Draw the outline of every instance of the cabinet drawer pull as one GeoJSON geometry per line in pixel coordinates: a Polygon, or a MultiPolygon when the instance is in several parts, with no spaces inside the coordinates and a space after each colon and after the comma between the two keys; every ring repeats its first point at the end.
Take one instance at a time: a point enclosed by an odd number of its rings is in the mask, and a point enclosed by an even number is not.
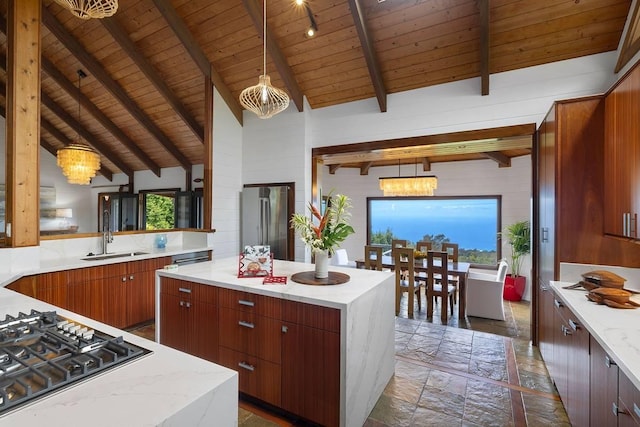
{"type": "Polygon", "coordinates": [[[564,307],[563,303],[560,301],[556,299],[554,299],[554,304],[557,308],[561,308],[564,307]]]}
{"type": "Polygon", "coordinates": [[[240,321],[237,323],[241,326],[254,329],[254,324],[249,322],[244,321],[240,321]]]}
{"type": "Polygon", "coordinates": [[[571,328],[575,331],[577,331],[578,327],[579,327],[578,323],[574,322],[573,320],[569,319],[569,321],[568,321],[571,328]]]}
{"type": "Polygon", "coordinates": [[[252,307],[256,304],[252,301],[242,300],[238,300],[238,303],[241,305],[243,305],[252,307]]]}
{"type": "Polygon", "coordinates": [[[606,355],[605,358],[605,364],[608,368],[612,366],[615,366],[616,364],[613,360],[612,361],[608,355],[606,355]]]}
{"type": "Polygon", "coordinates": [[[628,415],[630,414],[626,411],[620,409],[618,405],[614,402],[612,404],[612,411],[615,416],[618,416],[619,414],[623,414],[628,415]]]}
{"type": "Polygon", "coordinates": [[[640,417],[640,409],[636,404],[635,402],[633,405],[633,410],[637,417],[640,417]]]}
{"type": "Polygon", "coordinates": [[[127,280],[127,278],[126,277],[122,277],[122,282],[126,282],[127,280]]]}
{"type": "Polygon", "coordinates": [[[188,293],[190,294],[192,291],[191,289],[187,288],[178,288],[179,292],[188,293]]]}
{"type": "Polygon", "coordinates": [[[190,308],[191,305],[190,302],[180,301],[180,306],[183,307],[190,308]]]}
{"type": "Polygon", "coordinates": [[[254,371],[254,366],[245,362],[239,362],[238,365],[240,367],[250,371],[254,371]]]}

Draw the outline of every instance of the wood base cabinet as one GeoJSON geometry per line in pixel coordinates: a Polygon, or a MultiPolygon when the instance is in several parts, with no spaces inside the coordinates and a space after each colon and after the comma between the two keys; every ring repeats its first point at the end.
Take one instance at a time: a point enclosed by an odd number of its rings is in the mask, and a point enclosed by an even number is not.
{"type": "Polygon", "coordinates": [[[332,426],[340,425],[340,310],[213,286],[203,285],[161,276],[160,311],[160,343],[194,354],[195,340],[206,340],[209,347],[213,344],[213,329],[218,334],[217,349],[219,356],[217,363],[239,372],[239,391],[317,424],[332,426]],[[193,294],[207,288],[218,292],[218,310],[208,312],[206,322],[195,324],[188,314],[193,307],[184,308],[188,304],[194,304],[193,294]],[[195,336],[192,329],[207,327],[211,330],[207,335],[195,336]]]}
{"type": "Polygon", "coordinates": [[[218,327],[217,323],[218,315],[218,288],[169,278],[162,278],[160,297],[160,343],[213,362],[218,362],[218,327]]]}
{"type": "Polygon", "coordinates": [[[640,426],[640,390],[638,390],[624,373],[620,372],[619,377],[618,413],[618,427],[635,427],[640,426]]]}
{"type": "Polygon", "coordinates": [[[618,399],[618,366],[613,362],[605,351],[593,337],[590,337],[590,350],[591,354],[590,359],[590,425],[591,427],[612,426],[617,426],[617,421],[616,415],[612,410],[618,399]]]}

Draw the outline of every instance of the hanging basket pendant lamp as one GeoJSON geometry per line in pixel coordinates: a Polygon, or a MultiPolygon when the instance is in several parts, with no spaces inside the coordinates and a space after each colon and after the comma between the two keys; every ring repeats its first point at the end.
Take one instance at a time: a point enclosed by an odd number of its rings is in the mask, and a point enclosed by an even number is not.
{"type": "Polygon", "coordinates": [[[93,18],[97,19],[109,17],[115,14],[118,8],[118,0],[54,0],[55,2],[69,10],[76,17],[87,20],[93,18]]]}
{"type": "MultiPolygon", "coordinates": [[[[57,151],[57,164],[61,169],[70,184],[88,185],[99,169],[101,164],[99,155],[90,147],[83,143],[79,133],[77,135],[77,142],[74,142],[57,151]]],[[[80,122],[80,91],[81,79],[87,75],[81,70],[78,70],[78,90],[79,94],[78,103],[78,122],[80,122]]]]}
{"type": "Polygon", "coordinates": [[[289,104],[289,98],[286,92],[271,85],[270,76],[266,74],[266,0],[264,0],[263,15],[263,73],[259,78],[258,84],[247,88],[242,91],[239,100],[241,105],[245,108],[253,112],[261,119],[268,119],[286,109],[289,104]]]}

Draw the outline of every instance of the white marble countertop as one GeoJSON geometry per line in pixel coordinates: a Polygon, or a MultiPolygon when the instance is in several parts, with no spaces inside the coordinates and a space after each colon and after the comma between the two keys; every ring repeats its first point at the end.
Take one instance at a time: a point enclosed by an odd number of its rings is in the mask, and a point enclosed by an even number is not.
{"type": "MultiPolygon", "coordinates": [[[[603,348],[635,386],[640,390],[640,309],[617,309],[591,302],[586,297],[587,291],[562,289],[566,286],[574,284],[569,282],[551,281],[551,287],[603,348]]],[[[640,295],[635,294],[631,299],[640,304],[640,295]]]]}
{"type": "MultiPolygon", "coordinates": [[[[175,255],[211,250],[211,247],[192,247],[176,246],[163,249],[145,249],[141,251],[137,249],[132,252],[146,252],[144,254],[129,256],[117,257],[105,259],[83,260],[87,255],[62,256],[58,258],[43,259],[38,262],[34,261],[30,266],[30,268],[17,272],[0,271],[0,287],[4,287],[23,276],[37,274],[48,273],[58,271],[112,264],[156,258],[161,257],[169,257],[175,255]]],[[[130,253],[133,251],[115,251],[108,254],[125,254],[130,253]]]]}
{"type": "Polygon", "coordinates": [[[109,326],[0,287],[0,315],[2,319],[8,314],[14,315],[20,312],[56,310],[60,315],[115,336],[123,335],[124,339],[152,351],[153,353],[33,402],[24,407],[0,417],[0,426],[70,426],[85,425],[95,427],[106,426],[237,426],[238,390],[238,379],[237,372],[122,331],[109,326]]]}
{"type": "Polygon", "coordinates": [[[341,272],[350,275],[350,281],[340,285],[320,286],[306,285],[294,282],[291,278],[293,274],[304,271],[314,271],[314,265],[297,262],[274,260],[273,276],[287,276],[287,284],[263,284],[263,278],[238,278],[238,257],[230,257],[212,261],[182,266],[174,270],[158,270],[157,275],[192,281],[198,283],[212,285],[285,299],[340,309],[345,307],[365,293],[371,290],[382,281],[393,276],[393,273],[336,266],[331,266],[331,271],[341,272]]]}

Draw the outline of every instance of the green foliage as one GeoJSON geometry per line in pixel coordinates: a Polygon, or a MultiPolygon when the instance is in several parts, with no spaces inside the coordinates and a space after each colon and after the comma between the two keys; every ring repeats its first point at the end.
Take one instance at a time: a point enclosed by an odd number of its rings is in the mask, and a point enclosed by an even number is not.
{"type": "Polygon", "coordinates": [[[422,241],[431,242],[432,242],[432,247],[433,249],[437,249],[441,248],[442,243],[450,243],[450,239],[443,234],[440,234],[434,235],[427,234],[423,236],[422,241]]]}
{"type": "Polygon", "coordinates": [[[372,233],[370,241],[372,245],[391,245],[393,239],[397,238],[393,233],[391,229],[387,228],[385,232],[379,231],[372,233]]]}
{"type": "Polygon", "coordinates": [[[146,230],[169,229],[174,228],[175,213],[174,208],[174,198],[163,196],[155,194],[147,194],[145,199],[146,201],[146,230]]]}
{"type": "Polygon", "coordinates": [[[530,253],[530,225],[528,220],[524,221],[520,221],[507,226],[502,234],[502,235],[507,237],[507,242],[511,247],[512,254],[511,255],[511,268],[514,276],[519,276],[522,261],[522,257],[530,253]]]}
{"type": "Polygon", "coordinates": [[[303,214],[294,213],[291,219],[291,227],[295,229],[300,235],[303,242],[309,246],[315,251],[328,251],[330,257],[334,252],[335,248],[351,234],[354,233],[354,229],[349,223],[350,216],[349,209],[351,205],[348,197],[344,195],[331,196],[330,193],[327,197],[331,201],[323,214],[311,203],[309,203],[309,210],[313,218],[311,218],[303,214]],[[318,225],[314,224],[313,217],[318,221],[318,225]]]}

